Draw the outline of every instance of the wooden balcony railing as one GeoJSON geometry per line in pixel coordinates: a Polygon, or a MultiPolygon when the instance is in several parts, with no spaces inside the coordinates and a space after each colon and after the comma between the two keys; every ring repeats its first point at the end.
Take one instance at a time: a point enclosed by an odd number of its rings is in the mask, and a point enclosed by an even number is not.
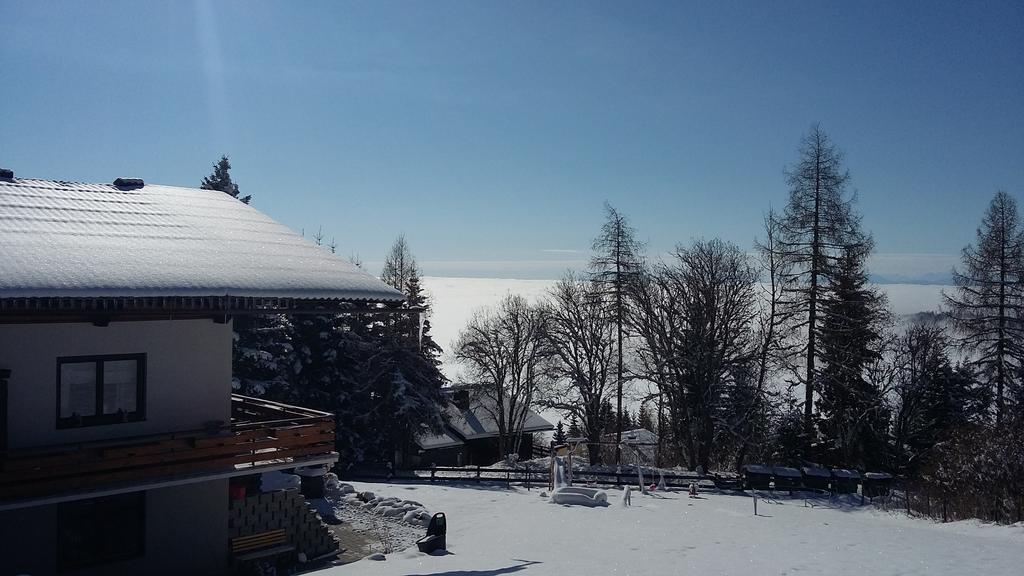
{"type": "Polygon", "coordinates": [[[241,475],[292,463],[296,465],[334,455],[334,418],[328,413],[235,395],[232,399],[232,422],[228,425],[212,425],[203,429],[155,436],[142,436],[0,453],[0,502],[116,488],[207,475],[241,475]]]}

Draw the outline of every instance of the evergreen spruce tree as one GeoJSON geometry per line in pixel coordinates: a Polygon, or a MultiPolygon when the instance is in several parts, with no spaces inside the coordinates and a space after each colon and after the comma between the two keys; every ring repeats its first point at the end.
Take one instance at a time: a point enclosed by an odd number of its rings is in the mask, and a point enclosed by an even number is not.
{"type": "Polygon", "coordinates": [[[860,228],[860,217],[852,210],[852,200],[844,193],[850,176],[843,167],[843,155],[819,126],[815,125],[802,141],[797,162],[787,170],[787,180],[790,187],[790,197],[784,213],[778,222],[779,239],[777,249],[784,265],[781,269],[780,283],[786,287],[780,307],[785,310],[785,315],[800,318],[797,328],[806,333],[806,340],[803,348],[804,370],[801,381],[804,387],[804,430],[805,446],[809,448],[814,436],[814,398],[821,355],[817,344],[821,336],[821,310],[823,298],[836,273],[838,260],[845,251],[858,248],[864,241],[860,228]]]}
{"type": "Polygon", "coordinates": [[[561,420],[559,420],[556,426],[552,437],[552,441],[557,445],[565,445],[567,437],[563,424],[561,420]]]}
{"type": "Polygon", "coordinates": [[[570,420],[570,424],[568,430],[568,438],[578,438],[582,437],[582,433],[576,416],[574,414],[570,420]]]}
{"type": "Polygon", "coordinates": [[[656,432],[655,424],[647,408],[647,402],[642,402],[637,415],[637,427],[645,429],[652,432],[656,432]]]}
{"type": "Polygon", "coordinates": [[[204,177],[200,187],[204,189],[220,191],[240,200],[246,204],[250,204],[252,196],[248,195],[241,197],[239,195],[239,187],[232,179],[230,173],[231,166],[227,156],[223,156],[220,160],[213,165],[213,172],[210,176],[204,177]]]}
{"type": "Polygon", "coordinates": [[[622,429],[627,431],[634,429],[634,424],[632,416],[629,411],[628,408],[624,408],[622,413],[618,417],[621,423],[622,429]]]}
{"type": "Polygon", "coordinates": [[[244,395],[283,400],[288,399],[291,373],[288,359],[292,355],[291,330],[289,318],[279,315],[265,316],[236,316],[232,322],[234,332],[233,337],[232,360],[233,388],[239,393],[244,395]]]}
{"type": "Polygon", "coordinates": [[[293,382],[291,400],[295,403],[334,412],[336,419],[336,445],[345,466],[366,461],[392,461],[418,433],[439,432],[442,425],[441,407],[444,401],[440,387],[435,379],[436,368],[407,344],[381,332],[380,328],[361,326],[367,320],[358,316],[339,316],[327,314],[296,316],[292,322],[293,351],[290,363],[293,382]]]}
{"type": "Polygon", "coordinates": [[[895,403],[893,421],[893,440],[898,473],[913,477],[933,463],[938,446],[952,439],[956,431],[966,427],[981,414],[981,402],[969,365],[954,365],[950,355],[950,345],[942,326],[919,322],[909,327],[901,339],[899,352],[903,360],[895,389],[895,403]]]}
{"type": "Polygon", "coordinates": [[[1024,408],[1024,387],[1020,381],[1024,365],[1024,230],[1020,225],[1016,201],[1008,193],[1000,191],[993,198],[978,230],[976,245],[968,245],[962,252],[963,268],[954,271],[955,294],[944,294],[949,314],[962,337],[962,347],[969,355],[971,363],[990,386],[994,401],[994,414],[997,427],[1003,423],[1006,414],[1020,415],[1024,408]]]}
{"type": "Polygon", "coordinates": [[[414,313],[388,321],[389,331],[403,339],[415,338],[416,344],[422,354],[431,362],[439,367],[443,350],[432,337],[430,330],[431,326],[429,318],[430,312],[429,300],[422,287],[418,265],[404,234],[397,238],[385,260],[381,276],[381,280],[403,293],[407,299],[404,307],[423,310],[420,314],[414,313]]]}
{"type": "Polygon", "coordinates": [[[859,247],[846,249],[838,259],[826,297],[821,301],[822,325],[819,355],[824,364],[818,376],[820,423],[821,434],[827,448],[832,449],[832,463],[843,465],[877,469],[883,462],[886,440],[884,435],[888,422],[883,392],[865,378],[869,364],[881,358],[880,346],[887,315],[884,296],[869,286],[865,263],[871,243],[868,238],[859,247]]]}
{"type": "Polygon", "coordinates": [[[615,433],[617,430],[618,420],[617,415],[610,400],[606,399],[601,406],[599,421],[600,421],[602,429],[602,434],[608,434],[615,433]]]}
{"type": "Polygon", "coordinates": [[[426,359],[435,365],[440,367],[443,350],[432,337],[431,333],[430,312],[430,303],[421,285],[418,270],[414,269],[408,279],[405,286],[406,303],[409,308],[424,310],[419,314],[413,314],[409,316],[410,325],[408,327],[409,333],[417,337],[419,349],[426,359]]]}

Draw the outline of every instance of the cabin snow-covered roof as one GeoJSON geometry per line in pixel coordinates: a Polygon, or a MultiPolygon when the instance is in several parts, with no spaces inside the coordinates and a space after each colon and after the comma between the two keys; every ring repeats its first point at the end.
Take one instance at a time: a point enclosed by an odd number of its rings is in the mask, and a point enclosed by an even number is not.
{"type": "Polygon", "coordinates": [[[796,468],[780,466],[773,466],[772,471],[773,475],[777,477],[796,478],[801,478],[801,471],[796,468]]]}
{"type": "Polygon", "coordinates": [[[859,471],[850,469],[845,469],[833,468],[832,471],[833,475],[837,478],[857,479],[861,478],[859,471]]]}
{"type": "MultiPolygon", "coordinates": [[[[484,396],[478,396],[471,399],[468,409],[462,410],[450,402],[446,407],[446,413],[448,418],[449,426],[463,438],[470,440],[493,437],[498,437],[499,429],[495,416],[493,407],[494,401],[484,396]]],[[[545,419],[532,410],[528,410],[522,428],[522,432],[529,433],[550,430],[554,427],[545,419]]]]}
{"type": "Polygon", "coordinates": [[[222,192],[169,186],[93,184],[14,178],[0,180],[0,298],[35,298],[178,297],[223,296],[383,302],[399,302],[403,298],[399,292],[322,247],[316,245],[252,207],[222,192]]]}
{"type": "Polygon", "coordinates": [[[440,434],[424,434],[417,436],[415,440],[418,446],[424,450],[439,449],[455,447],[464,445],[463,441],[455,436],[452,432],[445,430],[440,434]]]}
{"type": "Polygon", "coordinates": [[[824,478],[831,478],[832,474],[830,470],[826,468],[810,466],[806,466],[801,468],[802,473],[807,476],[813,477],[824,478]]]}
{"type": "MultiPolygon", "coordinates": [[[[441,435],[427,434],[419,434],[414,441],[424,450],[446,448],[463,445],[467,441],[494,438],[499,435],[499,429],[493,413],[494,401],[485,395],[475,394],[469,399],[467,408],[463,409],[458,406],[451,396],[461,390],[468,394],[471,390],[461,385],[453,385],[447,389],[449,397],[443,409],[445,414],[446,426],[441,435]]],[[[552,424],[532,410],[528,408],[521,432],[528,433],[544,431],[553,429],[552,424]]]]}

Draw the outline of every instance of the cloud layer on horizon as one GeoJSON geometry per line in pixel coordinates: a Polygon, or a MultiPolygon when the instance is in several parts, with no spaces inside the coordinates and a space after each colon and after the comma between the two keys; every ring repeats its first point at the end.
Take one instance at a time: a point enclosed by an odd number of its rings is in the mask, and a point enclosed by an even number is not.
{"type": "MultiPolygon", "coordinates": [[[[419,262],[423,275],[438,277],[493,278],[520,279],[540,279],[547,280],[560,278],[569,270],[584,270],[590,262],[586,257],[572,258],[546,258],[515,260],[424,260],[419,262]]],[[[869,261],[869,270],[872,281],[879,284],[909,284],[942,285],[951,284],[951,270],[959,261],[959,256],[947,254],[909,253],[880,253],[873,255],[869,261]]],[[[374,273],[381,267],[381,262],[368,262],[364,265],[369,272],[374,273]]],[[[556,253],[568,255],[568,251],[560,252],[556,253]]],[[[553,250],[547,254],[556,254],[553,250]]]]}

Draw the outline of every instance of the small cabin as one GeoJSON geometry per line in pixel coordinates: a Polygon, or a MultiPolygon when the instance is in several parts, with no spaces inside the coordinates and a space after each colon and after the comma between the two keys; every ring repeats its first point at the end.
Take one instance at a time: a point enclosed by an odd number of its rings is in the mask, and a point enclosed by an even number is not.
{"type": "Polygon", "coordinates": [[[771,487],[772,473],[771,467],[754,464],[748,464],[743,467],[744,484],[746,489],[753,489],[766,490],[771,487]]]}
{"type": "MultiPolygon", "coordinates": [[[[445,390],[448,402],[445,408],[445,429],[439,434],[425,434],[415,437],[415,444],[418,449],[417,454],[403,455],[401,464],[416,466],[456,466],[475,465],[488,466],[505,459],[507,455],[501,453],[499,446],[499,428],[496,418],[495,401],[487,395],[464,385],[456,384],[445,390]]],[[[554,429],[551,423],[528,408],[520,428],[521,440],[519,444],[518,457],[520,461],[532,459],[534,454],[535,435],[554,429]]]]}
{"type": "Polygon", "coordinates": [[[778,466],[773,467],[774,485],[776,490],[796,490],[802,487],[802,475],[800,470],[796,468],[778,466]]]}
{"type": "Polygon", "coordinates": [[[832,473],[828,468],[813,466],[805,466],[801,468],[803,485],[807,488],[815,490],[827,491],[831,489],[832,473]]]}
{"type": "Polygon", "coordinates": [[[891,474],[882,472],[867,472],[863,475],[862,486],[862,494],[867,497],[873,498],[877,496],[883,496],[887,494],[891,488],[893,477],[891,474]]]}
{"type": "Polygon", "coordinates": [[[843,494],[853,494],[857,492],[861,479],[861,475],[857,470],[847,469],[837,469],[831,470],[834,478],[833,486],[836,493],[843,494]]]}

